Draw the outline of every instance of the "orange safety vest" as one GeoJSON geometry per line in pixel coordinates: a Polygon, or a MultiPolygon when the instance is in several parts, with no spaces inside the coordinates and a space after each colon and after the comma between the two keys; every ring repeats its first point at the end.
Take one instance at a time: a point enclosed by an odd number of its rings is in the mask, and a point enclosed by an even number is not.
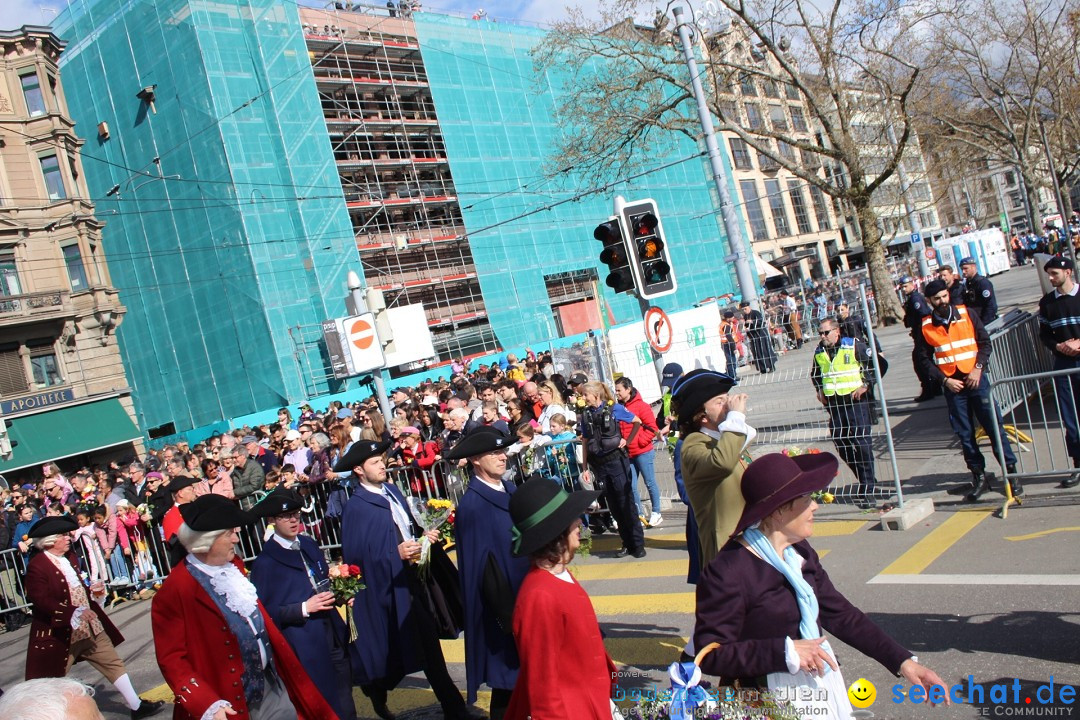
{"type": "Polygon", "coordinates": [[[947,327],[933,324],[933,314],[925,316],[922,322],[922,332],[925,339],[934,351],[935,362],[939,369],[948,377],[959,371],[965,375],[975,367],[978,347],[973,326],[968,316],[968,309],[963,304],[954,306],[960,317],[954,320],[947,327]]]}

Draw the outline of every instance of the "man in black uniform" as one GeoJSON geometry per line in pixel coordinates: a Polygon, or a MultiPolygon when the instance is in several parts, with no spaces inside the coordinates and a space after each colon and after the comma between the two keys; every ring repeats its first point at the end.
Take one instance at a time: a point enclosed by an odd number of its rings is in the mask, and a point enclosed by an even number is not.
{"type": "Polygon", "coordinates": [[[944,281],[949,292],[949,304],[954,305],[959,305],[964,303],[963,290],[963,283],[950,265],[941,265],[937,272],[938,278],[944,281]]]}
{"type": "Polygon", "coordinates": [[[968,257],[962,260],[960,264],[962,273],[965,279],[963,283],[963,303],[977,315],[985,326],[997,318],[998,308],[993,285],[988,279],[978,274],[976,259],[968,257]]]}
{"type": "Polygon", "coordinates": [[[922,319],[932,311],[924,295],[915,289],[913,277],[905,276],[900,279],[901,289],[905,297],[903,306],[905,311],[904,324],[908,328],[914,343],[912,354],[912,361],[914,369],[922,387],[920,395],[914,398],[913,402],[920,403],[941,395],[942,390],[939,384],[932,381],[924,370],[919,359],[920,353],[920,343],[923,342],[921,329],[922,319]]]}
{"type": "MultiPolygon", "coordinates": [[[[1040,299],[1038,314],[1040,326],[1040,341],[1054,353],[1054,370],[1066,370],[1080,367],[1080,296],[1075,277],[1075,266],[1070,259],[1056,255],[1046,262],[1043,269],[1055,289],[1040,299]]],[[[1069,488],[1080,485],[1080,429],[1077,417],[1077,397],[1080,393],[1080,374],[1056,376],[1054,380],[1061,419],[1065,429],[1067,450],[1077,471],[1062,483],[1060,487],[1069,488]]]]}

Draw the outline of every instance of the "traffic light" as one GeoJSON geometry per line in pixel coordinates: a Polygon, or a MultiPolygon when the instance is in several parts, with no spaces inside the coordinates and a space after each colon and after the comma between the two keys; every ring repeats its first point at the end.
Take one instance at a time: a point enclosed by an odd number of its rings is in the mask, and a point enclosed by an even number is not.
{"type": "Polygon", "coordinates": [[[644,300],[674,293],[677,289],[677,283],[671,266],[657,207],[653,200],[647,199],[624,205],[622,214],[625,226],[628,230],[631,265],[638,297],[644,300]]]}
{"type": "Polygon", "coordinates": [[[11,425],[11,421],[0,416],[0,459],[6,460],[10,460],[12,456],[12,448],[19,443],[10,440],[8,429],[11,425]]]}
{"type": "Polygon", "coordinates": [[[600,241],[604,246],[600,256],[600,261],[609,267],[609,273],[604,283],[617,293],[628,292],[634,289],[635,284],[626,243],[618,217],[612,216],[608,221],[601,224],[594,229],[594,238],[600,241]]]}

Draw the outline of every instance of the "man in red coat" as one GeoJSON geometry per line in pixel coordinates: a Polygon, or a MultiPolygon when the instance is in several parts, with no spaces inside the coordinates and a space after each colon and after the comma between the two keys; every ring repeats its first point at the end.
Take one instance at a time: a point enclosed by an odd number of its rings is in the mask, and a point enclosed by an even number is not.
{"type": "Polygon", "coordinates": [[[184,522],[176,535],[189,554],[170,574],[152,603],[152,626],[158,663],[164,678],[176,696],[173,720],[248,720],[275,720],[287,718],[318,720],[337,718],[257,599],[256,590],[244,575],[242,562],[235,555],[234,547],[238,540],[238,527],[255,520],[224,496],[208,494],[180,507],[184,522]]]}
{"type": "Polygon", "coordinates": [[[70,550],[72,533],[78,527],[73,519],[63,516],[50,516],[36,522],[27,533],[39,551],[29,561],[25,581],[27,598],[32,604],[32,621],[25,675],[26,680],[51,677],[64,677],[74,662],[84,660],[94,666],[123,696],[134,720],[151,716],[162,709],[164,702],[143,702],[134,690],[126,669],[114,647],[124,639],[95,600],[105,596],[105,587],[101,581],[85,587],[78,573],[78,560],[70,550]]]}

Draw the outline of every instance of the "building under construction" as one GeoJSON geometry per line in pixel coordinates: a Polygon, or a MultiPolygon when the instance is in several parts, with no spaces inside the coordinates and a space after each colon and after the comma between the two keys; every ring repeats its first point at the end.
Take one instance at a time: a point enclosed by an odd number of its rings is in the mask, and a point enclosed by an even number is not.
{"type": "Polygon", "coordinates": [[[383,290],[387,305],[424,304],[436,350],[443,359],[497,349],[497,341],[489,323],[422,56],[411,20],[351,12],[328,12],[300,9],[300,17],[326,124],[368,286],[383,290]]]}

